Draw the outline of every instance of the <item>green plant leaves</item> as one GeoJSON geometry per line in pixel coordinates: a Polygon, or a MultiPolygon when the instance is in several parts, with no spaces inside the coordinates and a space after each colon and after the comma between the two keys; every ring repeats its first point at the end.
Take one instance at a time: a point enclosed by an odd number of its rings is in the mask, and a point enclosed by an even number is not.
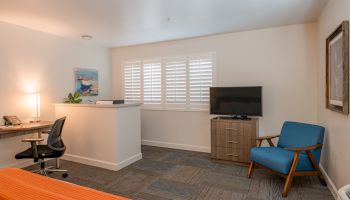
{"type": "Polygon", "coordinates": [[[74,98],[76,99],[80,97],[82,95],[80,93],[76,92],[74,94],[74,98]]]}
{"type": "Polygon", "coordinates": [[[78,104],[82,102],[81,95],[80,93],[76,92],[73,93],[75,94],[70,93],[69,92],[68,97],[64,99],[64,103],[69,103],[78,104]]]}

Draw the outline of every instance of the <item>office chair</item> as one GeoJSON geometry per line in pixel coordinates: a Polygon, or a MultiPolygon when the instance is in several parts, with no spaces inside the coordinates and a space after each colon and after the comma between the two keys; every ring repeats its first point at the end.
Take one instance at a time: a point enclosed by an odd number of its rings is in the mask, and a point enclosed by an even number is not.
{"type": "Polygon", "coordinates": [[[43,138],[33,138],[23,139],[22,142],[30,142],[32,147],[24,151],[15,155],[15,159],[27,159],[32,158],[35,162],[40,164],[40,170],[33,171],[42,175],[46,176],[50,173],[55,172],[64,172],[62,176],[64,178],[68,177],[68,171],[61,169],[51,169],[54,167],[45,167],[45,158],[57,158],[61,157],[64,153],[66,149],[66,147],[63,142],[61,136],[62,131],[66,118],[66,116],[55,121],[54,125],[53,125],[51,130],[48,132],[49,134],[47,141],[47,145],[37,145],[37,142],[43,141],[43,138]]]}

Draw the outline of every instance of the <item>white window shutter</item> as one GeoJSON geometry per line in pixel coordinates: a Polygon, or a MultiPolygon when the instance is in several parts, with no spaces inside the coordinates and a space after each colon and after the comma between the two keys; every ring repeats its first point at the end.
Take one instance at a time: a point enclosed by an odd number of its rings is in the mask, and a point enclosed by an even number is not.
{"type": "Polygon", "coordinates": [[[165,71],[166,99],[166,104],[181,104],[186,105],[186,91],[187,83],[186,72],[187,74],[186,67],[187,63],[186,59],[172,59],[170,60],[166,60],[165,63],[165,71]]]}
{"type": "Polygon", "coordinates": [[[171,57],[147,60],[128,62],[124,63],[124,97],[127,102],[140,102],[144,104],[143,108],[168,109],[175,109],[198,110],[208,109],[209,101],[209,88],[213,86],[215,67],[215,53],[208,53],[194,56],[171,57]]]}
{"type": "Polygon", "coordinates": [[[129,62],[124,64],[124,95],[125,101],[130,102],[141,102],[141,62],[129,62]]]}
{"type": "Polygon", "coordinates": [[[143,103],[146,104],[161,104],[162,100],[162,93],[161,95],[162,89],[162,69],[161,61],[147,61],[143,63],[143,103]]]}
{"type": "Polygon", "coordinates": [[[213,58],[212,54],[207,56],[200,56],[190,57],[189,60],[189,77],[190,97],[189,97],[191,105],[195,104],[199,104],[199,105],[203,104],[205,105],[209,104],[209,88],[212,86],[213,82],[213,58]]]}

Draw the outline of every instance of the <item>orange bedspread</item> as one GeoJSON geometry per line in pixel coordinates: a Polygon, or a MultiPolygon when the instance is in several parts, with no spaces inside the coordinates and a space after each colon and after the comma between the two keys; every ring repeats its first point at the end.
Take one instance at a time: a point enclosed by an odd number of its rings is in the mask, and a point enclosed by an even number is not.
{"type": "Polygon", "coordinates": [[[106,193],[92,189],[64,182],[36,174],[31,173],[21,169],[10,168],[0,169],[0,199],[3,200],[90,200],[97,200],[101,199],[106,200],[128,200],[125,198],[106,193]]]}

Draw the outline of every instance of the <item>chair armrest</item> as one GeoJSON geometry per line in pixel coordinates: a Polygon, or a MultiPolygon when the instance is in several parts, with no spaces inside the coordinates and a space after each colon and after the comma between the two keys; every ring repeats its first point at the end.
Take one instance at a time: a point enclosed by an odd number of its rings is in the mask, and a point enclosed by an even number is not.
{"type": "Polygon", "coordinates": [[[274,145],[272,141],[273,138],[276,138],[280,136],[281,135],[274,135],[272,136],[265,136],[256,138],[256,139],[259,143],[258,146],[260,147],[263,141],[263,140],[267,140],[270,146],[273,147],[274,147],[274,145]]]}
{"type": "Polygon", "coordinates": [[[35,142],[44,141],[44,139],[42,138],[25,138],[27,139],[22,139],[22,142],[35,142]]]}
{"type": "Polygon", "coordinates": [[[33,150],[33,157],[35,162],[39,161],[38,160],[38,150],[36,141],[37,142],[45,140],[42,138],[26,138],[28,139],[23,139],[22,142],[30,142],[31,144],[31,146],[33,150]]]}
{"type": "Polygon", "coordinates": [[[315,144],[315,145],[304,147],[287,148],[285,148],[286,150],[295,151],[307,151],[314,150],[318,148],[322,147],[322,144],[315,144]]]}

